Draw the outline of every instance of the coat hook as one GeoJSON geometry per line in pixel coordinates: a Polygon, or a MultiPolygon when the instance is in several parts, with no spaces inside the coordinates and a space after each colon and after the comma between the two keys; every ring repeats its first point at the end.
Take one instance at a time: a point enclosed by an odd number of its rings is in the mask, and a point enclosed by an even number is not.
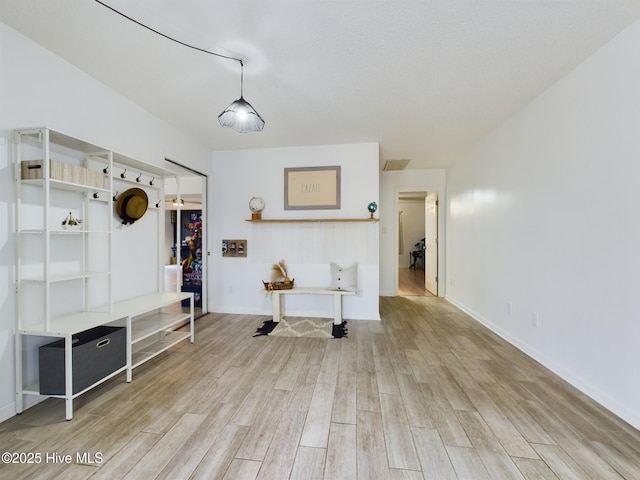
{"type": "Polygon", "coordinates": [[[124,169],[124,170],[120,175],[121,178],[124,179],[126,178],[125,172],[126,174],[126,169],[124,169]]]}
{"type": "Polygon", "coordinates": [[[113,200],[114,202],[118,200],[117,199],[118,192],[116,192],[113,197],[113,200]]]}
{"type": "Polygon", "coordinates": [[[96,199],[100,198],[99,197],[99,193],[98,192],[94,192],[93,194],[93,198],[96,199]]]}
{"type": "Polygon", "coordinates": [[[159,208],[160,206],[160,200],[158,200],[158,202],[156,204],[156,208],[159,208]]]}
{"type": "Polygon", "coordinates": [[[150,180],[149,185],[151,186],[155,185],[154,184],[155,177],[154,177],[150,180]]]}
{"type": "Polygon", "coordinates": [[[136,177],[136,182],[140,183],[142,177],[142,173],[141,172],[137,178],[136,177]]]}
{"type": "Polygon", "coordinates": [[[106,174],[108,174],[108,165],[105,165],[104,170],[103,168],[103,173],[106,174]]]}

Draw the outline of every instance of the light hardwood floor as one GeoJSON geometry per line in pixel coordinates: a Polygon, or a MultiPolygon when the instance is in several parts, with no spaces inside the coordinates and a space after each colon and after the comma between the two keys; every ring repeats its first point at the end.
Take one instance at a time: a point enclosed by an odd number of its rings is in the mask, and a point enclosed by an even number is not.
{"type": "Polygon", "coordinates": [[[398,295],[402,296],[423,295],[433,295],[425,287],[425,271],[420,269],[400,268],[398,270],[398,295]]]}
{"type": "Polygon", "coordinates": [[[50,399],[0,425],[1,452],[41,453],[41,464],[0,465],[0,478],[23,479],[240,479],[375,479],[640,479],[640,432],[626,424],[443,300],[435,297],[381,297],[382,321],[348,321],[349,338],[328,340],[251,336],[267,317],[213,314],[201,318],[196,325],[196,344],[185,344],[135,370],[133,383],[126,384],[121,375],[77,400],[74,420],[65,422],[63,401],[50,399]],[[72,464],[45,462],[46,454],[72,455],[72,464]],[[103,455],[103,463],[77,462],[76,454],[103,455]]]}

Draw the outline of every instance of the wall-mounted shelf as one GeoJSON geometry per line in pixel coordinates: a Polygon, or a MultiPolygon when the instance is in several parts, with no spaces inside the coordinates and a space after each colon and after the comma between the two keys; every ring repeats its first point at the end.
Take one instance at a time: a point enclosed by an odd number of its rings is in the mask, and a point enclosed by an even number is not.
{"type": "Polygon", "coordinates": [[[316,218],[306,218],[302,219],[298,218],[299,219],[246,219],[245,222],[258,223],[311,223],[334,222],[379,222],[379,218],[322,218],[324,219],[316,218]]]}

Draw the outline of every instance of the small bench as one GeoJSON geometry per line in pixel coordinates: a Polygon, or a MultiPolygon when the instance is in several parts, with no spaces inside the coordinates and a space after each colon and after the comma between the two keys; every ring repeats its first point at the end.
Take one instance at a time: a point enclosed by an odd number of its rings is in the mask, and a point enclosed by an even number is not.
{"type": "Polygon", "coordinates": [[[294,287],[293,289],[273,290],[267,292],[273,295],[272,301],[273,317],[273,322],[279,322],[284,316],[284,311],[282,303],[282,296],[289,294],[326,295],[333,295],[334,299],[334,314],[333,325],[342,325],[342,296],[347,295],[354,295],[358,292],[353,291],[335,290],[317,287],[294,287]]]}

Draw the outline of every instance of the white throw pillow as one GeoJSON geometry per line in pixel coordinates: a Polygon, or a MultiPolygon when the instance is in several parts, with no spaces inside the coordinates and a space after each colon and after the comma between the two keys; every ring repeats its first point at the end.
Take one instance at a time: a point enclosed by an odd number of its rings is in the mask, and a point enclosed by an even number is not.
{"type": "Polygon", "coordinates": [[[357,291],[357,263],[347,267],[342,267],[334,263],[330,263],[331,273],[331,281],[329,289],[334,290],[357,291]]]}

